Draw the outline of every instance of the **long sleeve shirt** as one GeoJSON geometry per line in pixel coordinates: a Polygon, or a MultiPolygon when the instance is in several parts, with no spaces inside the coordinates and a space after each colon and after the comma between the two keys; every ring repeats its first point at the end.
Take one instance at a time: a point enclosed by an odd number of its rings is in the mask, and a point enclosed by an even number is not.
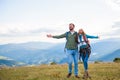
{"type": "Polygon", "coordinates": [[[65,33],[60,35],[54,36],[52,37],[55,38],[59,39],[62,38],[66,38],[67,41],[65,47],[67,49],[74,50],[72,49],[77,49],[78,47],[78,45],[75,39],[76,36],[77,38],[76,33],[78,32],[74,32],[73,34],[70,32],[66,33],[68,32],[65,33]]]}
{"type": "MultiPolygon", "coordinates": [[[[79,35],[80,45],[80,47],[85,47],[86,45],[85,41],[84,40],[82,35],[79,35]]],[[[94,36],[88,35],[86,33],[86,38],[89,39],[98,39],[99,37],[98,36],[94,36]]]]}

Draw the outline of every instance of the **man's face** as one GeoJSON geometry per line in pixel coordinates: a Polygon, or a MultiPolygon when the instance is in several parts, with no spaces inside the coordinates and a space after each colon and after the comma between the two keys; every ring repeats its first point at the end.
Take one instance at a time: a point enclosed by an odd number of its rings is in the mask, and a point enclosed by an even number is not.
{"type": "Polygon", "coordinates": [[[70,32],[72,30],[74,30],[74,24],[69,24],[69,28],[70,32]]]}

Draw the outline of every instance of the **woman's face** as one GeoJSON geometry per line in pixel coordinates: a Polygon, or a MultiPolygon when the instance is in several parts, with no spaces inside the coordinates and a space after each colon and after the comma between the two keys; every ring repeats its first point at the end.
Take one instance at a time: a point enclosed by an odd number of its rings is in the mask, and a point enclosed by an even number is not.
{"type": "Polygon", "coordinates": [[[81,28],[79,31],[79,34],[82,34],[83,32],[83,30],[81,28]]]}

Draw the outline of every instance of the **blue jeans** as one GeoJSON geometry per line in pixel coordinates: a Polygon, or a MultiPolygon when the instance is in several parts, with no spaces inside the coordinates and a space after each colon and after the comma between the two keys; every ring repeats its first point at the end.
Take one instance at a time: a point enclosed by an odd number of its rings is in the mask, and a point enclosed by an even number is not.
{"type": "Polygon", "coordinates": [[[84,66],[84,69],[85,71],[88,70],[88,62],[89,54],[87,52],[84,56],[83,52],[81,55],[84,66]]]}
{"type": "Polygon", "coordinates": [[[66,52],[68,59],[68,72],[71,73],[72,73],[72,63],[74,59],[74,74],[77,75],[78,75],[78,50],[77,49],[73,50],[67,49],[66,52]]]}

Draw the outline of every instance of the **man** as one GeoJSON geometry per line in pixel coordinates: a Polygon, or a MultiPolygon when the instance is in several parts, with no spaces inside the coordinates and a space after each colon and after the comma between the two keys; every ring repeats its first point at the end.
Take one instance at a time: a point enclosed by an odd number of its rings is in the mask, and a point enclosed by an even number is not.
{"type": "Polygon", "coordinates": [[[69,29],[70,31],[65,33],[61,35],[55,36],[54,36],[50,34],[46,36],[50,38],[55,38],[59,39],[62,38],[66,38],[67,41],[65,46],[66,50],[66,52],[68,59],[68,73],[67,78],[69,78],[71,76],[72,72],[72,60],[74,60],[74,73],[76,78],[79,78],[78,73],[78,36],[77,32],[74,31],[75,25],[72,23],[69,24],[69,29]]]}

